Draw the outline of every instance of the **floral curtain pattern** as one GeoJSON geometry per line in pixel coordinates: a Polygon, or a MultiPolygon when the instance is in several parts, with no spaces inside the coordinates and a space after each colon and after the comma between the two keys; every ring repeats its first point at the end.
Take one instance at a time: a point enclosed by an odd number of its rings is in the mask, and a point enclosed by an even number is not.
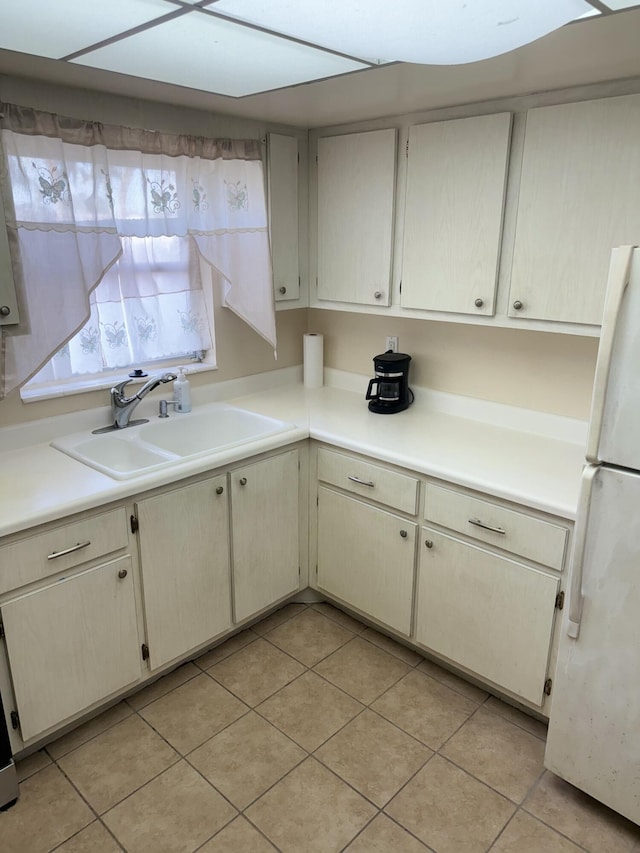
{"type": "MultiPolygon", "coordinates": [[[[166,135],[72,120],[9,105],[0,105],[0,124],[4,163],[0,179],[23,321],[16,327],[4,327],[2,340],[4,394],[33,376],[55,351],[68,342],[72,353],[71,339],[90,317],[103,331],[107,349],[117,350],[138,326],[147,336],[146,345],[152,346],[155,334],[186,336],[193,341],[202,327],[194,318],[203,307],[199,276],[190,274],[186,280],[160,274],[145,276],[135,258],[162,237],[182,244],[180,251],[197,252],[224,278],[224,303],[274,347],[276,343],[268,227],[260,144],[255,140],[214,140],[166,135]],[[102,296],[117,286],[131,308],[117,318],[104,307],[111,300],[102,296]],[[171,305],[163,319],[148,310],[153,300],[171,305]],[[91,296],[99,283],[99,294],[91,296]]],[[[186,350],[208,348],[201,343],[186,350]]]]}

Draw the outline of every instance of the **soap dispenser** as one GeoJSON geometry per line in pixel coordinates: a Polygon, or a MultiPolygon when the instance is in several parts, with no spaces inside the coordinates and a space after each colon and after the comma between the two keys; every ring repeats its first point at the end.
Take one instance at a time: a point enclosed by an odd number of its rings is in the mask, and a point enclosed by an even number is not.
{"type": "Polygon", "coordinates": [[[178,377],[174,380],[173,387],[174,405],[177,412],[185,413],[191,411],[191,394],[190,381],[186,378],[183,367],[178,369],[178,377]]]}

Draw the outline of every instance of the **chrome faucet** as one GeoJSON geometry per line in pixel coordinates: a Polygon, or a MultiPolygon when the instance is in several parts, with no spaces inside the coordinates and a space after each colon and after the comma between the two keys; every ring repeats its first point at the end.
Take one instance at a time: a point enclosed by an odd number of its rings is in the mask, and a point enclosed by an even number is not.
{"type": "Polygon", "coordinates": [[[130,419],[131,415],[138,404],[145,396],[159,385],[165,383],[175,380],[178,376],[170,371],[161,375],[150,378],[140,389],[135,395],[127,398],[124,394],[124,389],[131,379],[127,379],[115,385],[110,391],[111,406],[115,428],[125,428],[130,425],[130,419]]]}

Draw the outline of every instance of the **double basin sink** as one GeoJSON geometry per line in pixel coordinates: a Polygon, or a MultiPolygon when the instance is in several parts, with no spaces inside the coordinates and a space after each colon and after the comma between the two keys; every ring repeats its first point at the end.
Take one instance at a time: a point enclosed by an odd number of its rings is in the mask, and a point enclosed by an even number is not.
{"type": "Polygon", "coordinates": [[[84,432],[66,436],[50,441],[53,447],[82,462],[116,479],[125,479],[172,465],[192,458],[227,450],[239,445],[276,435],[294,429],[296,425],[224,404],[212,404],[201,410],[186,414],[176,413],[167,418],[96,435],[84,432]]]}

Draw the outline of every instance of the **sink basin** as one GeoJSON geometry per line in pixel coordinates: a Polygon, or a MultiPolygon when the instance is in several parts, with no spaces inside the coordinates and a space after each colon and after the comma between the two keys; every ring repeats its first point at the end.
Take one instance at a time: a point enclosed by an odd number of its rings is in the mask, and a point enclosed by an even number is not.
{"type": "Polygon", "coordinates": [[[189,458],[210,454],[293,429],[295,425],[226,405],[214,404],[203,409],[187,414],[176,413],[156,422],[98,435],[79,433],[52,440],[51,446],[84,463],[116,479],[125,479],[166,467],[189,458]]]}
{"type": "Polygon", "coordinates": [[[178,413],[170,418],[143,426],[140,430],[140,439],[154,447],[181,457],[186,457],[230,447],[290,429],[292,425],[248,411],[225,406],[214,410],[183,415],[178,413]]]}

